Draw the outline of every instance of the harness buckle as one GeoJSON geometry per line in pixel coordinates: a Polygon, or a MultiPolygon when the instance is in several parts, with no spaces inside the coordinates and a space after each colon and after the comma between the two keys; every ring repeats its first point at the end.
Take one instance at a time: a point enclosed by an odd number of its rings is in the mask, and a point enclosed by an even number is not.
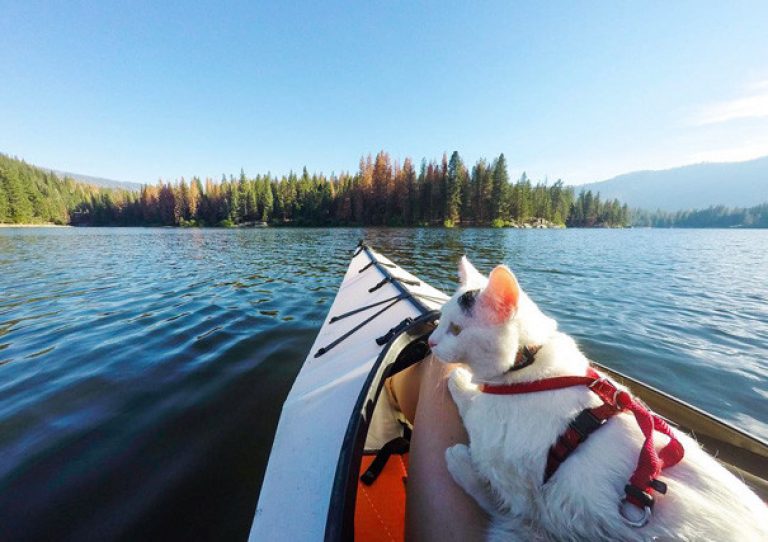
{"type": "Polygon", "coordinates": [[[653,508],[654,502],[654,497],[648,492],[641,489],[636,486],[631,484],[627,484],[624,489],[625,493],[625,500],[631,497],[641,504],[638,506],[653,508]]]}
{"type": "Polygon", "coordinates": [[[580,436],[580,442],[582,442],[593,432],[608,420],[598,418],[594,414],[591,409],[588,408],[583,410],[569,423],[569,427],[575,431],[580,436]]]}
{"type": "Polygon", "coordinates": [[[600,377],[589,384],[588,387],[589,388],[594,390],[595,388],[604,383],[609,383],[610,385],[610,381],[606,378],[608,377],[600,377]]]}
{"type": "Polygon", "coordinates": [[[607,377],[600,377],[588,385],[589,390],[590,389],[599,396],[607,403],[615,408],[620,409],[620,406],[617,399],[623,390],[615,383],[607,377]]]}
{"type": "Polygon", "coordinates": [[[624,489],[625,495],[620,502],[620,514],[626,523],[635,528],[640,528],[646,525],[651,517],[654,504],[654,497],[648,492],[643,490],[632,484],[627,484],[624,489]],[[630,517],[630,515],[637,516],[637,514],[630,514],[630,506],[642,510],[642,517],[630,517]],[[630,501],[630,497],[634,500],[630,501]]]}
{"type": "Polygon", "coordinates": [[[589,384],[589,389],[590,389],[599,395],[604,398],[610,397],[610,393],[614,392],[617,388],[613,384],[607,377],[601,377],[589,384]]]}

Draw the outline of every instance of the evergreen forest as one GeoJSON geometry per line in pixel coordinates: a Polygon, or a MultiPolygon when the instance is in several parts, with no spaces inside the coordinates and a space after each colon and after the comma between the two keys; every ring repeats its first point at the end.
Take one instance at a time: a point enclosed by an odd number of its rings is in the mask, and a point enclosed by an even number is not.
{"type": "Polygon", "coordinates": [[[197,178],[144,185],[136,191],[98,187],[59,177],[48,171],[0,154],[0,223],[46,223],[103,226],[230,226],[263,224],[309,226],[521,226],[620,227],[629,225],[629,209],[616,200],[602,202],[598,193],[584,192],[578,194],[560,180],[550,185],[545,182],[533,183],[525,174],[511,183],[503,154],[492,161],[480,160],[468,169],[457,152],[438,161],[422,161],[418,169],[408,157],[401,165],[383,152],[361,159],[357,173],[335,175],[311,174],[306,170],[277,177],[267,173],[250,179],[242,170],[238,177],[224,176],[219,180],[197,178]]]}
{"type": "Polygon", "coordinates": [[[69,178],[60,179],[51,172],[29,165],[22,161],[0,154],[0,223],[25,224],[43,223],[68,224],[71,219],[71,211],[99,194],[100,189],[76,182],[69,178]]]}

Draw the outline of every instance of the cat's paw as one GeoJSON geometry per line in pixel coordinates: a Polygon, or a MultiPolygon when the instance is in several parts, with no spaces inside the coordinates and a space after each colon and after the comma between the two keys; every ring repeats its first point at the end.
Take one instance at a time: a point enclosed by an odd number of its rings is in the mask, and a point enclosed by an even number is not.
{"type": "Polygon", "coordinates": [[[494,514],[496,509],[488,487],[483,482],[472,462],[469,446],[462,444],[457,444],[446,449],[445,453],[446,465],[455,482],[469,495],[474,499],[483,510],[490,514],[494,514]]]}
{"type": "Polygon", "coordinates": [[[446,464],[449,471],[457,483],[463,487],[465,487],[464,483],[471,478],[476,478],[475,470],[472,464],[470,452],[468,446],[464,444],[456,444],[446,449],[445,454],[446,464]]]}
{"type": "Polygon", "coordinates": [[[475,387],[472,383],[472,376],[470,372],[463,367],[457,367],[450,372],[449,379],[449,387],[452,391],[455,389],[467,390],[475,387]]]}

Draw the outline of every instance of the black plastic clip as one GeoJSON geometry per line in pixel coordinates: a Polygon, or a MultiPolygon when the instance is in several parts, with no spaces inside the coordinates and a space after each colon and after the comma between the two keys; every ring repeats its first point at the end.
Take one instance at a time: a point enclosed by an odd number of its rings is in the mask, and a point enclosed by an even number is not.
{"type": "Polygon", "coordinates": [[[624,489],[625,493],[628,497],[632,497],[641,503],[641,507],[647,507],[652,509],[654,504],[654,497],[649,493],[631,484],[627,484],[624,489]]]}
{"type": "Polygon", "coordinates": [[[582,442],[587,439],[588,436],[606,422],[606,420],[602,420],[594,415],[591,409],[588,408],[581,411],[576,418],[571,421],[569,425],[580,437],[580,441],[582,442]]]}
{"type": "Polygon", "coordinates": [[[392,328],[384,335],[376,339],[376,343],[381,346],[389,342],[394,337],[399,334],[408,327],[413,324],[413,319],[409,317],[400,322],[397,326],[392,328]]]}

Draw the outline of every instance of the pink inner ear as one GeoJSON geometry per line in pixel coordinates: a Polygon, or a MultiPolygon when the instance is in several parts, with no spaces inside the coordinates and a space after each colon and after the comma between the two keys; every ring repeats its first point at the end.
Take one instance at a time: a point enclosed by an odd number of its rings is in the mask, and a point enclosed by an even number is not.
{"type": "Polygon", "coordinates": [[[495,322],[500,322],[510,318],[517,308],[520,293],[519,286],[516,279],[510,270],[505,266],[500,266],[495,267],[489,276],[488,286],[482,292],[481,297],[483,304],[487,309],[491,320],[495,322]]]}

